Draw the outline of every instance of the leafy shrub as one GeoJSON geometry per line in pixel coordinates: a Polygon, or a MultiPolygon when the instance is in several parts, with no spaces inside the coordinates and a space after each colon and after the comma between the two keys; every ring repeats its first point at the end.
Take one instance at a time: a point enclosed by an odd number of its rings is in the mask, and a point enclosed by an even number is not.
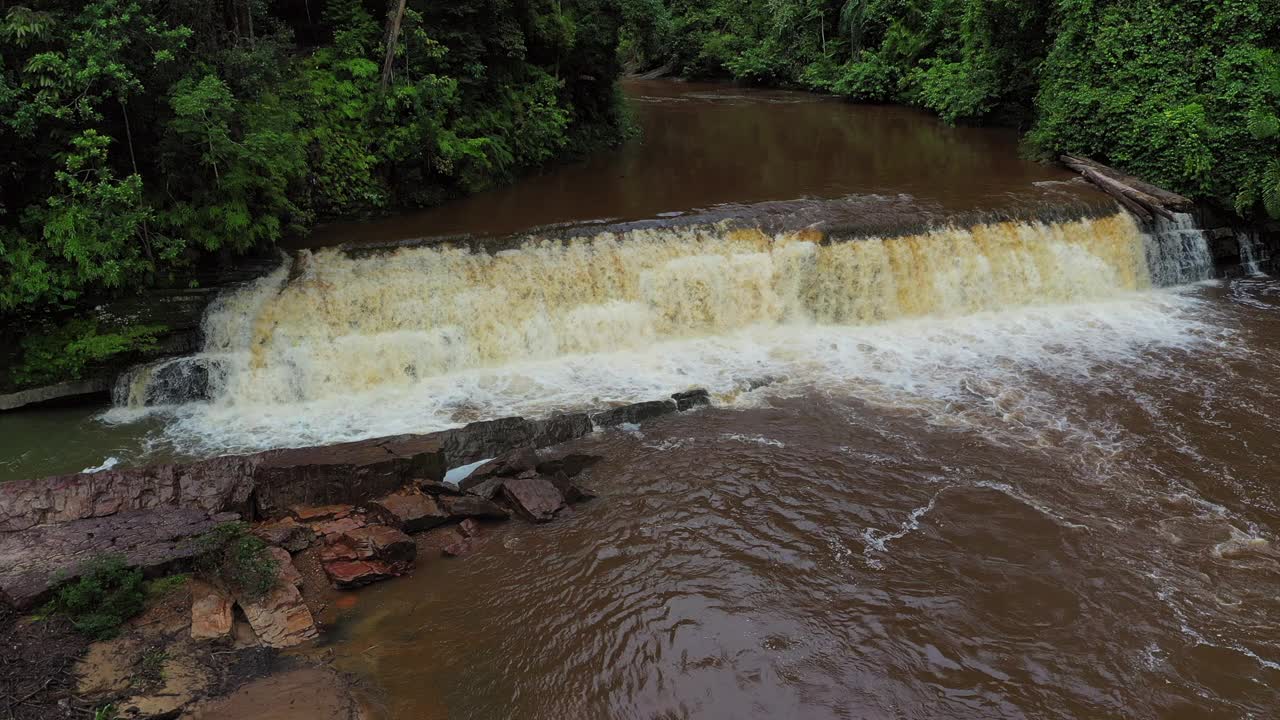
{"type": "Polygon", "coordinates": [[[50,331],[29,334],[22,341],[22,359],[11,372],[11,381],[20,386],[80,379],[87,368],[123,355],[154,350],[157,336],[166,330],[165,326],[155,325],[134,326],[111,332],[101,332],[95,320],[74,319],[50,331]]]}
{"type": "Polygon", "coordinates": [[[250,599],[260,598],[276,587],[278,567],[265,542],[250,533],[244,523],[232,522],[220,525],[195,539],[198,555],[196,565],[199,574],[241,596],[250,599]]]}
{"type": "Polygon", "coordinates": [[[146,593],[141,570],[130,568],[122,556],[111,555],[95,559],[84,567],[79,579],[60,588],[53,603],[53,610],[68,615],[77,631],[95,640],[104,640],[115,636],[126,621],[142,612],[145,605],[146,593]]]}

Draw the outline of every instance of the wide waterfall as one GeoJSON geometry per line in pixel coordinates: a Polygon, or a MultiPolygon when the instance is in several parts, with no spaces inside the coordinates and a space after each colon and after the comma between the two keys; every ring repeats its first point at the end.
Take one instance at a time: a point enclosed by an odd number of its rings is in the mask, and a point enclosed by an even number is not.
{"type": "MultiPolygon", "coordinates": [[[[215,445],[222,448],[328,441],[395,431],[426,430],[497,414],[547,411],[706,384],[729,398],[752,372],[803,376],[905,372],[921,361],[966,363],[991,338],[937,340],[994,314],[1004,319],[985,321],[993,334],[1010,318],[1048,314],[1020,334],[1042,332],[1034,325],[1086,317],[1102,304],[1158,286],[1206,279],[1211,269],[1205,238],[1184,217],[1147,235],[1125,214],[1049,223],[1009,221],[902,236],[841,241],[811,230],[775,234],[716,226],[635,230],[570,240],[536,239],[494,254],[451,246],[416,246],[354,257],[336,249],[301,253],[293,264],[219,301],[206,316],[203,353],[140,371],[122,380],[116,394],[120,417],[133,418],[147,406],[173,404],[173,386],[193,378],[196,402],[180,406],[178,427],[197,420],[203,440],[241,428],[215,445]],[[880,357],[866,348],[902,347],[920,345],[910,357],[880,357]],[[848,342],[861,360],[829,357],[848,342]]],[[[1151,326],[1132,332],[1135,339],[1159,330],[1151,326]]]]}

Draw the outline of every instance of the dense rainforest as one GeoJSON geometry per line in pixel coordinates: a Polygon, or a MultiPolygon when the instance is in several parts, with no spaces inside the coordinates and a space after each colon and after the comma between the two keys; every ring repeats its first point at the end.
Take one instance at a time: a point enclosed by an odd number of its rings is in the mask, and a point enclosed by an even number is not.
{"type": "Polygon", "coordinates": [[[680,76],[732,77],[752,83],[808,88],[860,101],[904,103],[932,110],[948,122],[1014,125],[1025,132],[1029,152],[1046,158],[1066,151],[1104,159],[1153,182],[1247,216],[1280,216],[1280,0],[709,0],[623,0],[627,19],[619,50],[627,67],[641,70],[665,66],[680,76]]]}
{"type": "Polygon", "coordinates": [[[263,249],[324,219],[357,217],[438,202],[513,179],[528,168],[620,140],[626,124],[615,82],[623,70],[661,69],[683,77],[730,77],[754,84],[808,88],[864,102],[906,103],[931,110],[948,122],[1011,125],[1024,131],[1028,153],[1047,159],[1064,152],[1089,155],[1247,218],[1280,217],[1280,0],[507,0],[0,0],[0,334],[9,356],[0,351],[0,388],[74,378],[83,366],[150,344],[162,327],[102,327],[80,316],[87,305],[144,288],[190,284],[193,267],[230,263],[235,254],[263,249]]]}
{"type": "MultiPolygon", "coordinates": [[[[400,207],[429,205],[511,179],[527,167],[618,140],[624,125],[616,89],[619,7],[609,0],[155,0],[0,0],[0,319],[11,327],[30,324],[32,317],[141,287],[181,282],[192,266],[271,244],[324,218],[359,216],[400,207]]],[[[147,339],[146,330],[104,335],[83,324],[61,330],[50,355],[84,354],[86,362],[147,339]]]]}

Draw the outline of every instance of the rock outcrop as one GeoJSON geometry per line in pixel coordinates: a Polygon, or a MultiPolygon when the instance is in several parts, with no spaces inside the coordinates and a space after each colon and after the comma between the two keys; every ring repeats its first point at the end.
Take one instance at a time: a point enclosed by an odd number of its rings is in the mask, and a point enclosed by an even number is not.
{"type": "Polygon", "coordinates": [[[198,580],[191,580],[190,587],[192,600],[191,609],[191,638],[198,642],[219,642],[231,640],[234,622],[234,600],[228,593],[208,583],[198,580]]]}
{"type": "Polygon", "coordinates": [[[195,508],[124,511],[112,517],[94,518],[0,534],[0,599],[19,609],[30,608],[45,600],[57,584],[76,579],[89,561],[102,556],[113,554],[122,556],[129,565],[141,568],[149,574],[156,575],[191,561],[197,553],[192,538],[222,523],[238,519],[234,514],[211,515],[195,508]]]}

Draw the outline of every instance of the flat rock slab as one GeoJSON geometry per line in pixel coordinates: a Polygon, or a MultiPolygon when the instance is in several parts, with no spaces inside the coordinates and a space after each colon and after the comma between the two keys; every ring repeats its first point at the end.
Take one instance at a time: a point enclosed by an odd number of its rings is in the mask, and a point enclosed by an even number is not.
{"type": "Polygon", "coordinates": [[[524,478],[511,478],[504,482],[502,490],[504,497],[523,517],[534,522],[549,522],[565,503],[563,496],[557,488],[549,481],[540,477],[524,478]]]}
{"type": "Polygon", "coordinates": [[[497,520],[506,520],[510,515],[508,511],[490,500],[477,496],[462,496],[458,497],[441,497],[441,505],[450,518],[473,518],[497,520]]]}
{"type": "Polygon", "coordinates": [[[304,601],[297,587],[287,582],[281,582],[263,597],[255,600],[240,599],[239,604],[255,633],[263,644],[272,648],[286,648],[295,646],[316,638],[319,633],[313,616],[304,601]]]}
{"type": "Polygon", "coordinates": [[[353,589],[395,577],[399,574],[383,562],[356,560],[351,561],[341,560],[323,563],[323,567],[332,584],[339,589],[353,589]]]}
{"type": "Polygon", "coordinates": [[[423,493],[414,488],[406,488],[372,502],[372,505],[380,511],[385,521],[408,533],[417,533],[449,522],[450,514],[442,509],[435,497],[423,493]]]}
{"type": "Polygon", "coordinates": [[[270,545],[281,547],[292,553],[303,551],[317,539],[317,534],[312,528],[299,522],[290,516],[276,521],[260,524],[253,529],[252,533],[270,545]]]}
{"type": "Polygon", "coordinates": [[[121,554],[129,565],[139,567],[151,574],[158,574],[174,565],[190,561],[196,554],[192,538],[222,523],[239,519],[235,514],[212,515],[195,508],[163,508],[151,510],[130,511],[109,517],[89,519],[0,534],[0,600],[22,609],[33,607],[46,599],[57,584],[77,578],[81,570],[90,560],[105,554],[121,554]]]}
{"type": "Polygon", "coordinates": [[[665,400],[636,403],[615,408],[592,415],[591,419],[595,426],[603,428],[611,427],[623,424],[638,424],[651,419],[676,412],[678,408],[676,401],[665,400]]]}
{"type": "Polygon", "coordinates": [[[211,641],[226,641],[231,639],[234,622],[234,600],[227,592],[202,581],[193,579],[189,583],[192,597],[191,616],[191,637],[198,642],[211,641]]]}

